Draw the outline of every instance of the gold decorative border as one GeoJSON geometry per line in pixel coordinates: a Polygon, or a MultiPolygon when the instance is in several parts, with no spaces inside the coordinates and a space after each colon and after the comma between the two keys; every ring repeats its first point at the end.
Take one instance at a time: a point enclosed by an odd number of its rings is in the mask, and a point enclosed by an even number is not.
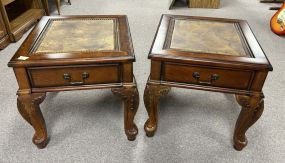
{"type": "Polygon", "coordinates": [[[49,29],[54,21],[58,21],[75,20],[82,20],[86,21],[91,20],[112,20],[114,21],[113,25],[114,23],[114,51],[120,51],[121,47],[120,48],[119,37],[120,39],[119,32],[119,23],[118,18],[75,18],[71,19],[67,18],[59,18],[55,19],[49,19],[41,33],[38,37],[34,44],[29,52],[30,55],[48,54],[59,53],[82,53],[80,52],[89,53],[98,52],[95,50],[75,51],[63,51],[45,52],[37,52],[36,54],[36,51],[42,42],[46,35],[49,29]]]}

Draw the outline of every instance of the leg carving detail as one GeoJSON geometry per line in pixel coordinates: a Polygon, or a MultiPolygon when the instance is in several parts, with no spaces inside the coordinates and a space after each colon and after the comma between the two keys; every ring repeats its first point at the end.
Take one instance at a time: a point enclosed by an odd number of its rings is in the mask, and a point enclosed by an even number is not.
{"type": "Polygon", "coordinates": [[[45,147],[46,147],[47,143],[48,143],[47,132],[44,118],[43,117],[42,113],[39,106],[43,101],[45,98],[45,93],[32,93],[34,94],[18,95],[17,102],[18,110],[24,119],[34,128],[35,132],[35,133],[32,140],[35,145],[39,148],[41,149],[45,147]]]}
{"type": "Polygon", "coordinates": [[[144,103],[149,116],[149,119],[145,122],[144,129],[146,133],[147,136],[150,137],[154,136],[155,133],[157,128],[158,119],[158,115],[157,110],[160,97],[165,95],[168,94],[171,88],[166,86],[156,85],[147,84],[144,93],[144,103]]]}
{"type": "Polygon", "coordinates": [[[134,122],[134,118],[136,113],[138,109],[139,103],[139,94],[136,86],[127,86],[120,88],[116,88],[112,89],[112,92],[116,95],[118,95],[123,99],[124,103],[124,122],[125,132],[127,136],[128,140],[132,141],[136,139],[136,135],[138,134],[138,129],[135,123],[134,122]]]}
{"type": "Polygon", "coordinates": [[[242,109],[236,123],[234,135],[234,147],[235,149],[240,151],[241,150],[246,146],[248,142],[245,134],[248,129],[260,118],[264,109],[264,103],[263,96],[256,97],[254,96],[252,97],[248,96],[236,95],[237,102],[242,106],[242,109]]]}

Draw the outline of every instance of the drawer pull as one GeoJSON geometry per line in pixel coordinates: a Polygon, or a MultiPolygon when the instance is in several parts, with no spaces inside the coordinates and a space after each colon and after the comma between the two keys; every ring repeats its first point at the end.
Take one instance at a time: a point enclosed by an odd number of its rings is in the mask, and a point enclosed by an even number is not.
{"type": "Polygon", "coordinates": [[[71,82],[71,78],[72,79],[70,74],[66,73],[63,74],[63,76],[64,80],[68,80],[70,85],[80,85],[84,84],[84,81],[89,78],[89,73],[85,72],[83,72],[82,75],[82,81],[71,82]]]}
{"type": "Polygon", "coordinates": [[[199,72],[195,72],[191,75],[197,80],[201,79],[200,78],[200,73],[199,72]]]}
{"type": "Polygon", "coordinates": [[[218,74],[214,74],[212,75],[211,76],[211,81],[214,81],[219,79],[219,75],[218,74]]]}
{"type": "Polygon", "coordinates": [[[66,73],[64,73],[63,76],[64,80],[71,80],[71,78],[70,74],[66,73]]]}
{"type": "Polygon", "coordinates": [[[71,82],[68,84],[73,85],[81,85],[85,83],[83,82],[71,82]]]}
{"type": "Polygon", "coordinates": [[[219,79],[221,77],[217,74],[212,74],[211,76],[211,80],[208,82],[200,81],[200,78],[201,76],[199,72],[195,72],[191,75],[194,76],[192,77],[196,79],[198,84],[207,85],[211,85],[213,81],[215,81],[219,79]]]}
{"type": "Polygon", "coordinates": [[[89,78],[89,74],[90,73],[84,72],[82,74],[82,79],[85,80],[89,78]]]}

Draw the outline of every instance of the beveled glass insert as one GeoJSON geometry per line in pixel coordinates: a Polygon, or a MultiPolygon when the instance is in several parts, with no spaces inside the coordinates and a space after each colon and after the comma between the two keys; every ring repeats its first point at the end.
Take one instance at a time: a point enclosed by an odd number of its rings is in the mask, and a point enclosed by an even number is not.
{"type": "Polygon", "coordinates": [[[246,56],[246,53],[243,47],[241,38],[240,37],[235,26],[235,24],[231,23],[210,21],[200,20],[179,20],[175,20],[175,22],[171,42],[170,49],[176,49],[186,51],[201,53],[221,54],[225,55],[240,56],[246,56]]]}
{"type": "Polygon", "coordinates": [[[78,52],[99,51],[111,51],[116,50],[117,42],[117,30],[116,23],[115,19],[61,19],[57,20],[51,20],[51,25],[50,23],[47,30],[46,30],[33,53],[37,55],[38,54],[53,53],[78,52]]]}

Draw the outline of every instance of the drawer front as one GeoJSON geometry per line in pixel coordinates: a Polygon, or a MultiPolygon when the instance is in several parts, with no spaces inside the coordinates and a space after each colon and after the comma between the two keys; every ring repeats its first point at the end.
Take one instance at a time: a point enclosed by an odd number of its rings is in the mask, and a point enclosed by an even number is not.
{"type": "Polygon", "coordinates": [[[252,80],[254,73],[253,71],[240,70],[224,69],[216,67],[211,68],[209,67],[193,66],[169,63],[165,63],[164,65],[164,69],[162,77],[164,81],[177,82],[193,84],[212,86],[219,87],[229,88],[242,89],[248,89],[252,80]]]}
{"type": "Polygon", "coordinates": [[[73,66],[64,66],[46,67],[42,67],[28,68],[28,72],[29,74],[32,87],[46,87],[65,86],[84,85],[99,84],[116,83],[120,82],[120,69],[119,65],[103,65],[73,66]]]}

